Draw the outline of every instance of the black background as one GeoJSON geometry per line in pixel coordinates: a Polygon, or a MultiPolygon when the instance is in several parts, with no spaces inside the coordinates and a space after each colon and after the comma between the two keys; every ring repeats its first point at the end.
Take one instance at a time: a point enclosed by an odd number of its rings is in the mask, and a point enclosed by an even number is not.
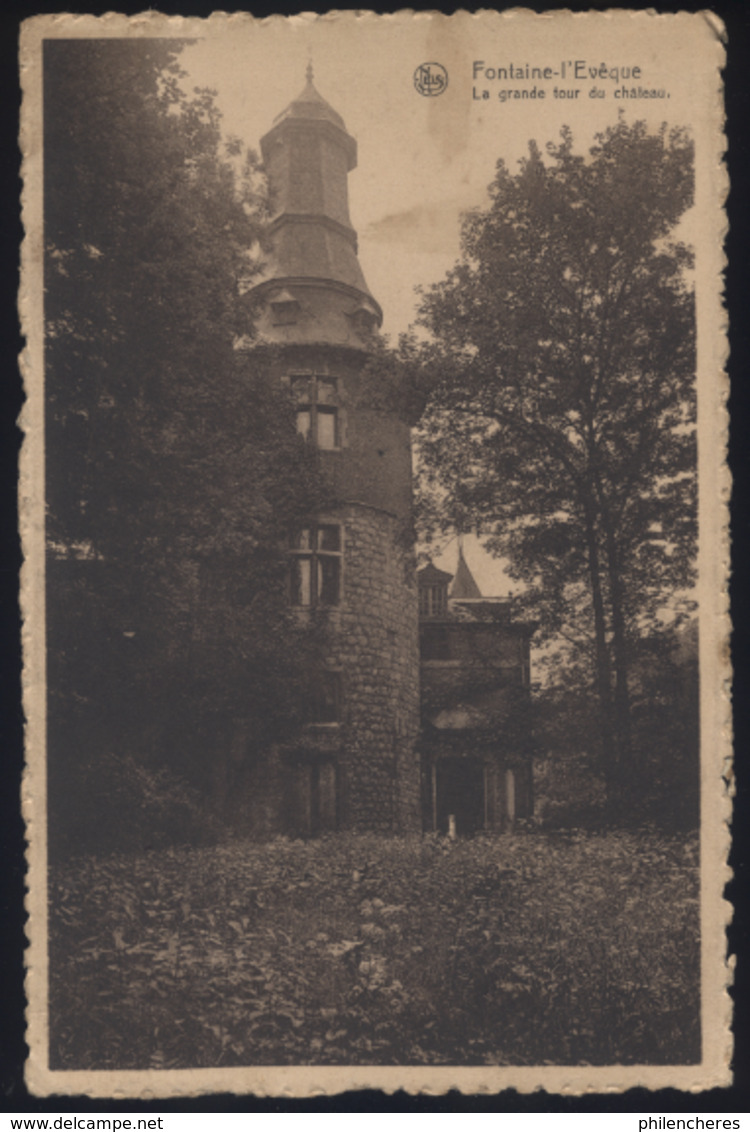
{"type": "MultiPolygon", "coordinates": [[[[0,14],[0,331],[0,860],[0,1108],[13,1112],[222,1112],[354,1112],[358,1111],[431,1112],[706,1112],[750,1112],[750,1051],[748,949],[750,938],[750,828],[747,748],[750,744],[750,714],[748,636],[750,629],[750,545],[747,506],[750,470],[750,288],[747,269],[750,251],[750,6],[741,0],[710,3],[659,3],[659,12],[711,8],[726,22],[729,54],[725,73],[729,172],[730,176],[727,297],[730,325],[731,428],[730,463],[734,479],[732,514],[733,562],[732,586],[734,693],[737,792],[732,861],[735,876],[727,895],[735,905],[735,919],[729,933],[729,949],[737,956],[734,1087],[694,1095],[667,1089],[653,1094],[637,1088],[619,1096],[556,1097],[543,1093],[520,1095],[511,1090],[495,1096],[467,1097],[453,1093],[441,1098],[386,1096],[372,1092],[350,1093],[328,1099],[285,1101],[228,1095],[150,1103],[62,1097],[31,1098],[23,1085],[24,1039],[23,955],[25,918],[23,908],[24,840],[19,808],[23,719],[20,703],[20,624],[18,608],[17,465],[20,436],[15,421],[24,399],[16,360],[22,345],[17,322],[18,250],[22,233],[19,216],[18,85],[17,48],[20,22],[27,17],[65,10],[62,3],[7,3],[0,14]]],[[[250,10],[257,16],[313,10],[313,3],[246,6],[225,1],[214,6],[224,11],[250,10]]],[[[206,17],[214,7],[206,3],[169,1],[155,5],[166,14],[206,17]]],[[[147,5],[127,3],[100,4],[89,1],[77,9],[99,15],[113,8],[132,15],[147,5]]],[[[573,3],[562,5],[524,3],[538,12],[560,7],[580,11],[610,8],[611,3],[573,3]]],[[[414,3],[412,7],[453,12],[451,5],[414,3]]],[[[397,11],[404,4],[377,4],[376,11],[397,11]]]]}

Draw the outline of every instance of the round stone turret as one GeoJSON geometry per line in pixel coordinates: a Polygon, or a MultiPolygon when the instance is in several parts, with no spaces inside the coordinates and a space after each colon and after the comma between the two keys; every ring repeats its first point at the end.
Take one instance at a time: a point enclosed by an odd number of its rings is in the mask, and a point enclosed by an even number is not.
{"type": "MultiPolygon", "coordinates": [[[[263,782],[278,781],[286,802],[268,822],[268,829],[302,835],[338,828],[403,832],[420,828],[420,770],[416,742],[419,722],[417,601],[412,521],[410,428],[371,366],[373,335],[383,321],[380,306],[369,291],[357,258],[357,238],[349,217],[347,178],[356,164],[357,148],[340,115],[317,93],[310,68],[303,92],[280,114],[260,143],[273,204],[270,252],[264,278],[249,293],[257,335],[245,345],[267,353],[268,377],[287,386],[295,402],[299,435],[318,449],[321,469],[329,484],[331,504],[324,514],[311,515],[290,546],[290,600],[302,625],[326,625],[328,652],[321,677],[329,691],[324,718],[313,720],[261,775],[263,782]]],[[[266,806],[260,778],[254,789],[257,806],[266,806]]]]}

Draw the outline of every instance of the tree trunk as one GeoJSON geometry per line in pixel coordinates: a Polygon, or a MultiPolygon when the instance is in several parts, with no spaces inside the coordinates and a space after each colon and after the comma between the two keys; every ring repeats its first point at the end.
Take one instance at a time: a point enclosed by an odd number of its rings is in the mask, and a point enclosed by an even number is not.
{"type": "Polygon", "coordinates": [[[591,586],[595,628],[596,672],[596,683],[599,705],[599,761],[605,777],[608,810],[611,814],[616,803],[618,774],[617,749],[614,740],[612,713],[612,681],[611,664],[606,635],[606,623],[600,558],[595,517],[595,506],[589,498],[583,501],[589,574],[591,586]]]}
{"type": "Polygon", "coordinates": [[[633,777],[634,769],[633,765],[629,679],[629,662],[623,602],[624,598],[617,541],[610,515],[603,515],[607,556],[614,667],[614,710],[619,786],[625,808],[632,809],[635,795],[633,777]]]}

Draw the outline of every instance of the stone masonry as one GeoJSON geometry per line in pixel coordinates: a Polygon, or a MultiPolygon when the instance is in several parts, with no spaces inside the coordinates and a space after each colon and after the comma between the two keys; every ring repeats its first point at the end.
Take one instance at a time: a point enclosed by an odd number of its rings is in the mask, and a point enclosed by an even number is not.
{"type": "Polygon", "coordinates": [[[329,665],[342,671],[343,703],[339,749],[339,783],[342,826],[394,832],[419,829],[419,760],[416,751],[419,659],[416,591],[412,551],[405,548],[403,522],[364,505],[348,504],[335,513],[344,524],[345,551],[342,604],[329,614],[336,630],[329,665]]]}

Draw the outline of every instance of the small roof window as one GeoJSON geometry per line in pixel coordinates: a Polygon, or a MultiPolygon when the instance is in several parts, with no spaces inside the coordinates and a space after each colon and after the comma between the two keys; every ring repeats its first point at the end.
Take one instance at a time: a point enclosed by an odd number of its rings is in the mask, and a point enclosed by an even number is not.
{"type": "Polygon", "coordinates": [[[288,290],[284,289],[274,295],[269,304],[272,314],[274,325],[292,324],[297,321],[301,310],[300,303],[288,290]]]}
{"type": "Polygon", "coordinates": [[[348,314],[356,330],[360,333],[371,334],[378,328],[380,320],[378,312],[374,306],[366,301],[362,301],[348,314]]]}

